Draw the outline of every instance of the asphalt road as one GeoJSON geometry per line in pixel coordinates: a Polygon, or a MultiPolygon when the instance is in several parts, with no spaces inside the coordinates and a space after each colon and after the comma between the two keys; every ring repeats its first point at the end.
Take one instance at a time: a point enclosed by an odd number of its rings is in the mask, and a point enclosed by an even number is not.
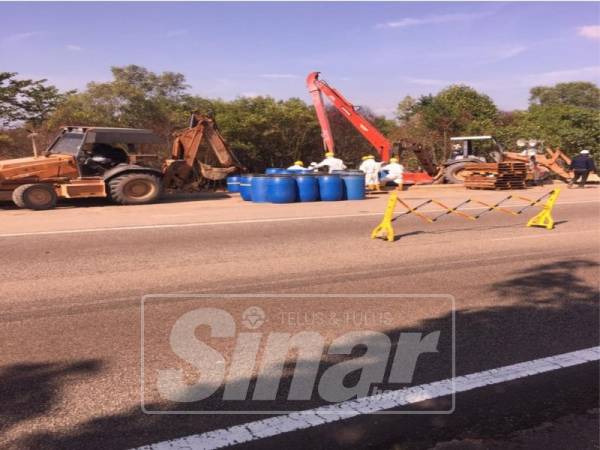
{"type": "MultiPolygon", "coordinates": [[[[558,224],[554,231],[524,227],[524,218],[492,213],[473,223],[452,215],[431,226],[413,217],[404,217],[394,225],[399,239],[393,243],[368,239],[386,200],[276,210],[265,206],[240,212],[238,202],[204,209],[206,214],[191,224],[190,211],[203,211],[198,201],[122,209],[113,216],[114,207],[67,208],[40,214],[13,210],[4,211],[7,227],[0,231],[2,366],[0,370],[0,445],[5,448],[130,448],[260,419],[249,415],[147,415],[140,410],[141,297],[148,294],[432,294],[453,296],[456,303],[456,376],[587,348],[599,345],[598,281],[600,189],[566,192],[553,212],[558,224]],[[74,218],[73,223],[61,222],[61,215],[74,218]]],[[[253,442],[247,448],[389,448],[397,444],[409,448],[428,448],[440,442],[467,437],[495,437],[598,407],[598,364],[590,363],[458,394],[453,415],[363,416],[253,442]]],[[[320,298],[319,302],[298,296],[291,301],[260,300],[268,315],[283,306],[298,313],[322,311],[397,311],[397,299],[376,299],[367,306],[359,299],[320,298]]],[[[452,309],[446,304],[411,299],[391,323],[373,325],[383,330],[446,329],[452,309]]],[[[198,305],[198,299],[160,300],[146,311],[145,343],[154,349],[165,347],[173,321],[198,305]]],[[[446,368],[433,363],[417,373],[415,383],[426,383],[449,377],[446,368]]],[[[152,353],[145,368],[148,373],[173,365],[173,357],[166,349],[152,353]]],[[[144,390],[148,404],[159,410],[174,407],[158,396],[153,385],[144,390]]],[[[245,299],[225,301],[230,311],[242,311],[245,299]]],[[[447,408],[450,400],[443,397],[427,407],[447,408]]],[[[216,399],[201,405],[206,409],[222,407],[216,399]]],[[[319,333],[331,332],[330,323],[317,326],[319,333]]],[[[454,200],[465,192],[439,193],[454,200]]],[[[447,340],[439,351],[450,356],[447,340]]],[[[320,403],[312,400],[301,406],[311,408],[320,403]]],[[[235,407],[244,410],[253,406],[243,402],[235,407]]],[[[277,406],[287,405],[280,397],[277,406]]]]}

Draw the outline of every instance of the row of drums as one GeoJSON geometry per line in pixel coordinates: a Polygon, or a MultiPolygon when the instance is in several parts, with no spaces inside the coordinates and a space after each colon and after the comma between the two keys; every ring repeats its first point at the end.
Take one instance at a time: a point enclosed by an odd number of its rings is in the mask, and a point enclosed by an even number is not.
{"type": "Polygon", "coordinates": [[[229,192],[239,192],[243,200],[261,203],[282,203],[349,200],[361,200],[365,198],[365,180],[364,173],[360,171],[339,171],[331,174],[302,173],[247,174],[239,176],[232,176],[227,178],[227,187],[229,192]]]}

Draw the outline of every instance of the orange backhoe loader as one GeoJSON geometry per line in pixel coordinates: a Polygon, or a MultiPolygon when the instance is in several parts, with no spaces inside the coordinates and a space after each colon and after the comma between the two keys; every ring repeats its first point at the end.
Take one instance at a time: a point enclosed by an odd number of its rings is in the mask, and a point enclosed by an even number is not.
{"type": "Polygon", "coordinates": [[[193,114],[188,128],[175,134],[170,157],[163,164],[161,169],[138,163],[140,157],[133,152],[144,144],[162,144],[163,140],[150,130],[126,128],[84,127],[67,126],[63,128],[48,148],[40,156],[34,143],[34,156],[0,161],[0,201],[13,201],[18,207],[39,210],[54,208],[58,198],[80,198],[107,197],[119,204],[144,204],[156,201],[164,191],[192,191],[200,189],[210,180],[219,180],[242,167],[228,147],[212,119],[198,114],[193,114]]]}

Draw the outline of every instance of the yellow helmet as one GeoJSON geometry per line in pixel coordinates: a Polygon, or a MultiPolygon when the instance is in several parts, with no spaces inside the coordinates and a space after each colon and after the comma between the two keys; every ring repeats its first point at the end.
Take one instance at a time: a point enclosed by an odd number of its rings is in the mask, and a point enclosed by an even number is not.
{"type": "Polygon", "coordinates": [[[393,157],[389,159],[390,163],[398,163],[398,158],[393,157]]]}
{"type": "Polygon", "coordinates": [[[372,155],[369,155],[365,158],[368,159],[374,159],[376,158],[372,155]]]}
{"type": "Polygon", "coordinates": [[[334,155],[334,153],[332,152],[326,152],[325,155],[325,157],[333,157],[334,155]]]}
{"type": "Polygon", "coordinates": [[[368,156],[364,156],[360,159],[363,161],[367,160],[368,158],[368,156]]]}
{"type": "Polygon", "coordinates": [[[304,163],[302,161],[298,160],[299,161],[295,161],[294,164],[294,165],[303,167],[304,165],[304,163]]]}

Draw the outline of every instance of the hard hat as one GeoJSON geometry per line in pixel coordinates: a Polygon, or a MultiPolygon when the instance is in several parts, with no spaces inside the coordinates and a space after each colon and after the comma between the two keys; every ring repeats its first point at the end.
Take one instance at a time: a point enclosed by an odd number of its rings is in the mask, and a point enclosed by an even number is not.
{"type": "Polygon", "coordinates": [[[302,166],[303,168],[304,164],[302,161],[298,160],[299,161],[296,161],[295,160],[294,165],[298,166],[302,166]]]}
{"type": "Polygon", "coordinates": [[[367,160],[368,158],[368,156],[364,156],[360,159],[363,161],[367,160]]]}
{"type": "Polygon", "coordinates": [[[376,158],[372,155],[369,155],[365,158],[368,159],[374,159],[376,158]]]}
{"type": "Polygon", "coordinates": [[[325,155],[325,157],[333,157],[334,155],[334,153],[332,152],[326,152],[325,155]]]}
{"type": "Polygon", "coordinates": [[[390,163],[398,163],[398,159],[394,157],[393,157],[389,159],[390,163]]]}
{"type": "Polygon", "coordinates": [[[580,154],[584,154],[586,155],[590,154],[590,151],[589,150],[585,150],[585,149],[581,151],[580,154]]]}

